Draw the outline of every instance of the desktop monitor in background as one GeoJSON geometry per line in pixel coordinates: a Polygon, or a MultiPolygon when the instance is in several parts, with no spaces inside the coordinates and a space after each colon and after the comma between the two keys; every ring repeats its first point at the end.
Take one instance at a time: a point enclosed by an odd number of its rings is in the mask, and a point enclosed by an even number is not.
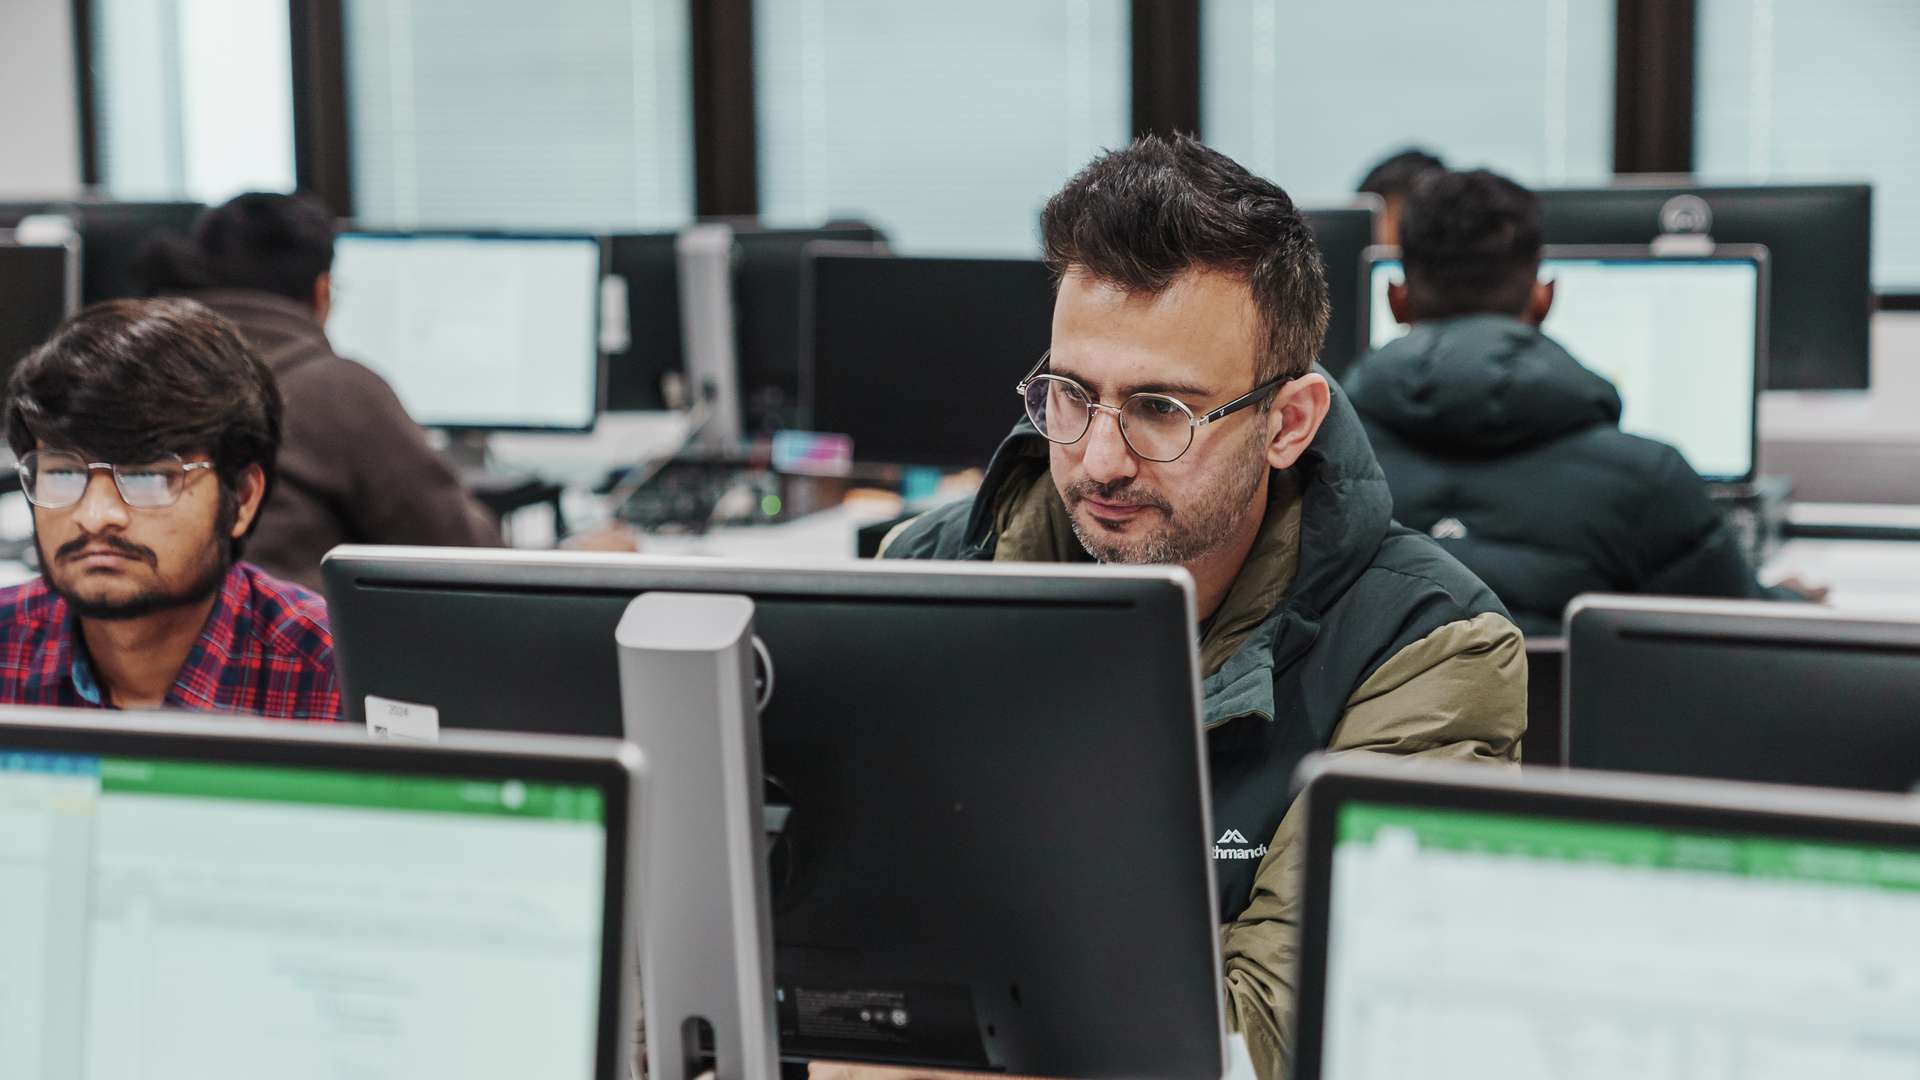
{"type": "Polygon", "coordinates": [[[1641,244],[1748,244],[1764,246],[1770,252],[1772,301],[1768,323],[1769,364],[1766,390],[1863,389],[1869,380],[1869,323],[1875,300],[1870,275],[1872,188],[1864,184],[1699,187],[1624,183],[1604,189],[1540,190],[1544,241],[1549,245],[1641,244]]]}
{"type": "Polygon", "coordinates": [[[1217,1078],[1222,1071],[1215,907],[1197,701],[1190,582],[1175,569],[876,564],[782,569],[712,560],[392,548],[338,548],[323,565],[339,663],[354,720],[369,695],[437,708],[441,725],[612,734],[623,723],[615,629],[633,597],[648,592],[740,594],[753,601],[753,630],[764,649],[761,724],[768,804],[791,808],[770,864],[782,1054],[792,1060],[819,1057],[1057,1076],[1217,1078]]]}
{"type": "Polygon", "coordinates": [[[675,404],[683,408],[686,402],[669,402],[662,382],[669,376],[679,377],[684,371],[684,348],[676,245],[677,233],[618,234],[607,237],[608,273],[623,282],[629,343],[625,349],[608,353],[606,410],[622,412],[664,410],[675,404]]]}
{"type": "Polygon", "coordinates": [[[1344,376],[1350,365],[1367,351],[1359,335],[1360,320],[1355,313],[1361,304],[1366,277],[1361,256],[1374,242],[1374,218],[1380,201],[1374,196],[1365,196],[1363,202],[1350,207],[1300,210],[1314,236],[1322,256],[1332,309],[1326,337],[1319,359],[1323,367],[1337,379],[1344,376]]]}
{"type": "Polygon", "coordinates": [[[126,202],[51,200],[43,202],[0,202],[0,228],[12,228],[28,217],[55,215],[67,218],[80,238],[81,272],[79,299],[82,306],[104,300],[146,296],[148,283],[136,276],[134,264],[147,243],[163,233],[187,234],[205,206],[195,202],[126,202]]]}
{"type": "Polygon", "coordinates": [[[897,257],[821,246],[810,263],[805,371],[812,430],[851,434],[856,461],[958,468],[983,467],[1023,414],[1015,386],[1049,346],[1054,292],[1050,273],[1038,259],[897,257]]]}
{"type": "Polygon", "coordinates": [[[1567,612],[1563,751],[1567,765],[1584,768],[1906,792],[1920,779],[1920,620],[1842,613],[1812,605],[1612,596],[1578,598],[1567,612]]]}
{"type": "Polygon", "coordinates": [[[101,714],[17,708],[0,710],[0,907],[8,932],[0,941],[0,1073],[10,1077],[139,1076],[160,1080],[222,1080],[268,1076],[407,1076],[627,1078],[633,1014],[630,887],[639,758],[630,746],[608,742],[457,736],[429,748],[243,720],[101,714]]]}
{"type": "Polygon", "coordinates": [[[1351,759],[1308,768],[1304,906],[1301,924],[1296,1080],[1376,1080],[1411,1076],[1501,1080],[1575,1080],[1586,1077],[1906,1076],[1920,1072],[1920,1042],[1914,1038],[1920,947],[1920,817],[1908,800],[1879,795],[1466,766],[1416,767],[1351,759]]]}
{"type": "Polygon", "coordinates": [[[817,242],[880,244],[886,239],[878,229],[862,223],[830,224],[816,228],[760,228],[744,222],[734,224],[737,259],[733,294],[738,323],[738,351],[745,430],[755,435],[802,427],[805,413],[801,396],[803,282],[808,246],[817,242]]]}
{"type": "Polygon", "coordinates": [[[589,236],[350,232],[338,236],[332,273],[333,301],[326,332],[338,353],[371,367],[391,384],[412,417],[424,426],[461,429],[581,431],[593,428],[602,396],[599,314],[602,260],[600,242],[589,236]]]}
{"type": "Polygon", "coordinates": [[[79,268],[77,244],[46,245],[14,243],[10,232],[0,230],[0,385],[10,375],[14,366],[29,352],[46,340],[67,316],[77,309],[79,268]]]}
{"type": "MultiPolygon", "coordinates": [[[[1756,455],[1758,392],[1770,353],[1765,335],[1770,263],[1764,250],[1733,245],[1695,256],[1654,256],[1645,248],[1546,248],[1540,277],[1556,282],[1554,302],[1542,330],[1565,347],[1580,363],[1614,383],[1623,403],[1621,430],[1674,445],[1705,480],[1740,483],[1753,477],[1756,455]]],[[[1387,301],[1388,283],[1405,280],[1394,248],[1375,248],[1370,251],[1370,290],[1365,311],[1371,346],[1376,348],[1410,331],[1393,317],[1387,301]]]]}

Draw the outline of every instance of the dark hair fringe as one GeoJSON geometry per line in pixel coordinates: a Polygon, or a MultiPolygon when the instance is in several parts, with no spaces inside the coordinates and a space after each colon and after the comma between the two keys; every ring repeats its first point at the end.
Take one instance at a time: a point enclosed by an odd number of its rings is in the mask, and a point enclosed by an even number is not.
{"type": "Polygon", "coordinates": [[[1154,294],[1163,291],[1180,275],[1195,268],[1234,274],[1248,281],[1265,340],[1255,363],[1256,384],[1281,375],[1297,376],[1310,370],[1322,347],[1330,315],[1326,274],[1315,238],[1285,191],[1192,137],[1179,134],[1169,137],[1143,136],[1124,149],[1105,152],[1076,175],[1046,203],[1041,222],[1044,257],[1056,279],[1074,269],[1126,290],[1154,294]]]}

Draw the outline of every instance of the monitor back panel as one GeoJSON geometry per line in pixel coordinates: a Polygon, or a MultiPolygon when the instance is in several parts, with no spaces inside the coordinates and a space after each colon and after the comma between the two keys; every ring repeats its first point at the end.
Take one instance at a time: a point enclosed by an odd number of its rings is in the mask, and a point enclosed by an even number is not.
{"type": "Polygon", "coordinates": [[[69,293],[72,253],[67,247],[0,244],[0,325],[0,382],[9,376],[19,360],[49,337],[71,310],[69,293]]]}
{"type": "Polygon", "coordinates": [[[1920,624],[1856,620],[1801,611],[1780,612],[1766,602],[1604,601],[1586,601],[1570,615],[1565,674],[1565,759],[1573,767],[1905,792],[1920,781],[1920,624]]]}
{"type": "Polygon", "coordinates": [[[754,627],[772,663],[771,697],[761,715],[769,802],[793,807],[771,864],[783,1051],[787,1054],[963,1066],[993,1064],[1019,1072],[1086,1076],[1183,1075],[1217,1064],[1212,900],[1185,598],[1163,582],[1084,582],[974,575],[946,580],[870,572],[835,575],[657,564],[614,587],[579,579],[571,592],[549,573],[538,587],[464,587],[424,568],[409,582],[337,559],[327,565],[339,651],[356,718],[365,693],[436,706],[444,725],[617,732],[620,722],[613,629],[631,597],[648,588],[745,593],[755,601],[754,627]],[[1087,675],[1118,670],[1123,681],[1087,675]]]}
{"type": "Polygon", "coordinates": [[[1663,234],[1676,217],[1689,215],[1687,197],[1703,201],[1711,214],[1706,230],[1715,244],[1759,244],[1769,250],[1772,280],[1769,326],[1768,390],[1865,389],[1869,376],[1869,324],[1874,302],[1870,273],[1871,188],[1865,185],[1723,187],[1628,187],[1541,190],[1543,235],[1546,244],[1648,244],[1663,234]]]}
{"type": "Polygon", "coordinates": [[[1331,318],[1319,362],[1336,378],[1343,377],[1350,365],[1366,353],[1367,342],[1359,336],[1360,320],[1356,314],[1364,285],[1362,254],[1374,241],[1374,211],[1370,208],[1336,208],[1301,211],[1321,251],[1330,296],[1331,318]]]}
{"type": "Polygon", "coordinates": [[[809,393],[813,430],[851,434],[856,458],[865,462],[982,468],[1024,413],[1014,386],[1050,345],[1053,298],[1051,275],[1039,260],[822,255],[810,265],[809,393]]]}
{"type": "Polygon", "coordinates": [[[802,426],[805,420],[802,384],[805,282],[808,245],[819,242],[880,244],[885,237],[872,226],[851,223],[804,229],[776,229],[736,227],[735,242],[737,254],[734,293],[738,330],[738,352],[745,430],[753,435],[802,426]]]}
{"type": "Polygon", "coordinates": [[[675,233],[620,234],[607,237],[609,273],[625,280],[630,343],[626,350],[607,354],[607,410],[612,411],[652,411],[667,408],[661,381],[669,373],[684,372],[683,333],[675,233]]]}

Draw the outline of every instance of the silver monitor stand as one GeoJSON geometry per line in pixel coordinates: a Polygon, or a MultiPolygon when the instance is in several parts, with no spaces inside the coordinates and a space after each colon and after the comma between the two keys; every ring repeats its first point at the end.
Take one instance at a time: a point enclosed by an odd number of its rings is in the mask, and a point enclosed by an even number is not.
{"type": "Polygon", "coordinates": [[[742,438],[743,424],[739,385],[733,280],[734,234],[730,225],[700,224],[687,227],[679,233],[676,244],[685,368],[693,406],[705,418],[695,442],[702,447],[723,451],[737,448],[742,438]]]}
{"type": "Polygon", "coordinates": [[[700,1071],[699,1022],[712,1026],[715,1080],[778,1080],[777,1028],[773,1002],[772,938],[764,854],[763,774],[758,714],[753,687],[753,602],[739,595],[647,592],[632,600],[616,629],[625,733],[647,753],[653,780],[648,793],[649,833],[641,854],[641,971],[649,1076],[654,1080],[692,1080],[700,1071]]]}

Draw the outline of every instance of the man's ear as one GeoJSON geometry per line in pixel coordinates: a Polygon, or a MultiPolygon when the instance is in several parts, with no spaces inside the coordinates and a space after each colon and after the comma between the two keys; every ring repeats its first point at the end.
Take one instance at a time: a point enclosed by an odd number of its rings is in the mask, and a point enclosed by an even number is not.
{"type": "Polygon", "coordinates": [[[1556,282],[1550,280],[1534,282],[1522,319],[1535,327],[1543,324],[1549,313],[1554,299],[1556,282]]]}
{"type": "Polygon", "coordinates": [[[238,539],[246,535],[258,514],[266,492],[266,479],[264,470],[258,463],[247,466],[237,477],[237,510],[229,538],[238,539]]]}
{"type": "Polygon", "coordinates": [[[317,322],[324,326],[330,313],[331,305],[331,279],[330,272],[319,274],[315,281],[311,303],[317,322]]]}
{"type": "Polygon", "coordinates": [[[1389,309],[1397,322],[1406,325],[1412,325],[1411,309],[1408,300],[1408,286],[1403,282],[1389,282],[1387,289],[1387,298],[1389,309]]]}
{"type": "Polygon", "coordinates": [[[1312,372],[1286,383],[1278,390],[1267,412],[1269,434],[1266,455],[1270,468],[1289,469],[1313,442],[1330,409],[1331,387],[1324,375],[1312,372]]]}

